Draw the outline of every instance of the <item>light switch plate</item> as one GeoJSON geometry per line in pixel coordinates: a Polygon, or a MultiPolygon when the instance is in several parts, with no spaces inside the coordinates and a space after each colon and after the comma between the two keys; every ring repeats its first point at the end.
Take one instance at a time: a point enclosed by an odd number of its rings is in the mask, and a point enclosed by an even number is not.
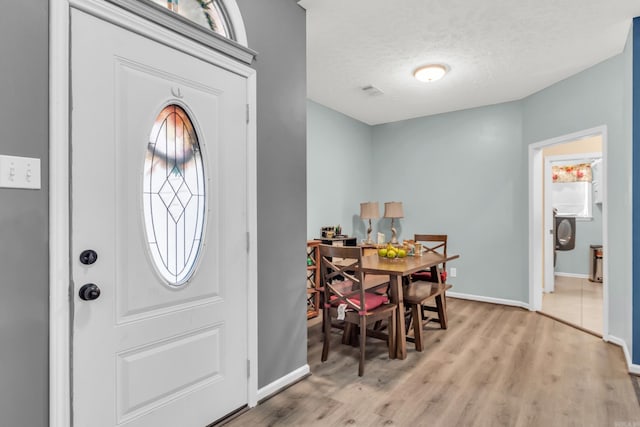
{"type": "Polygon", "coordinates": [[[41,189],[41,180],[40,159],[34,158],[0,155],[0,188],[41,189]]]}

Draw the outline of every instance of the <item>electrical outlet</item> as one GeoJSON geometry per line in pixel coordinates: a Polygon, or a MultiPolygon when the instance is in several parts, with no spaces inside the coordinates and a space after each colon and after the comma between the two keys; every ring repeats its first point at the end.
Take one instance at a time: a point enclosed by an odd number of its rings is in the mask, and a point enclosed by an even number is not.
{"type": "Polygon", "coordinates": [[[37,189],[41,189],[41,182],[40,159],[36,158],[18,157],[14,156],[0,155],[0,188],[12,188],[37,189]]]}
{"type": "Polygon", "coordinates": [[[450,276],[452,277],[456,277],[457,275],[457,268],[450,268],[450,276]]]}

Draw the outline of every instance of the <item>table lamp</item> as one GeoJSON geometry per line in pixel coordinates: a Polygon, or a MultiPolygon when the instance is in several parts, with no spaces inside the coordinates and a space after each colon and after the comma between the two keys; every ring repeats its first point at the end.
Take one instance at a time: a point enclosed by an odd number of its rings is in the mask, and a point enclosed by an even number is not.
{"type": "Polygon", "coordinates": [[[396,233],[396,229],[394,227],[394,219],[399,218],[403,218],[404,216],[403,211],[402,202],[385,202],[384,218],[391,218],[391,225],[392,237],[390,243],[393,244],[397,244],[398,242],[396,233]]]}
{"type": "Polygon", "coordinates": [[[378,202],[365,202],[360,204],[360,215],[361,219],[368,219],[369,223],[367,231],[367,237],[366,244],[372,244],[374,243],[371,237],[372,228],[371,219],[379,218],[379,209],[378,202]]]}

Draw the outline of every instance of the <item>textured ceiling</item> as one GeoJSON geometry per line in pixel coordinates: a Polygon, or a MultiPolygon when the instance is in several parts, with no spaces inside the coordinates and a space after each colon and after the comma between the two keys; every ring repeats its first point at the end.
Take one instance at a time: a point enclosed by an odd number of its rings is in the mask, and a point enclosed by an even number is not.
{"type": "Polygon", "coordinates": [[[640,0],[359,0],[301,0],[300,5],[307,9],[307,53],[308,95],[310,99],[368,124],[377,124],[520,99],[617,54],[623,50],[633,16],[640,16],[640,0]],[[420,66],[432,62],[448,64],[450,71],[442,80],[432,83],[420,83],[411,74],[420,66]],[[371,84],[384,93],[372,96],[361,89],[371,84]]]}

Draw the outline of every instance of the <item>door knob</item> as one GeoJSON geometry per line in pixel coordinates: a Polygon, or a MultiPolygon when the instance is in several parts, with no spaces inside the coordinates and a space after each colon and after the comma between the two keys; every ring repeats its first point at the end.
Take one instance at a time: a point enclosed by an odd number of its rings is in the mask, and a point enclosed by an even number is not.
{"type": "Polygon", "coordinates": [[[98,255],[94,250],[88,249],[90,250],[85,250],[80,254],[79,259],[82,264],[86,265],[90,265],[96,262],[98,257],[98,255]]]}
{"type": "Polygon", "coordinates": [[[83,300],[88,301],[97,299],[100,295],[101,292],[99,287],[93,283],[89,283],[82,286],[79,291],[79,297],[83,300]]]}

